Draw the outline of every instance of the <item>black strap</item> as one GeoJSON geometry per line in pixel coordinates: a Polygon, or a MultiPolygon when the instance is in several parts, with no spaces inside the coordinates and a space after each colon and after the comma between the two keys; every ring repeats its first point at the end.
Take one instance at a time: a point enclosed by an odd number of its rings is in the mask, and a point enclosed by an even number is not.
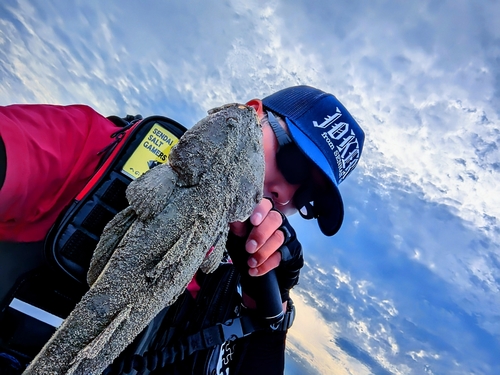
{"type": "Polygon", "coordinates": [[[144,355],[134,355],[119,363],[115,363],[104,371],[102,375],[125,374],[133,370],[142,371],[147,369],[151,371],[163,367],[176,361],[180,361],[197,351],[211,348],[222,344],[226,341],[244,337],[262,327],[256,327],[254,320],[248,316],[233,319],[223,324],[218,324],[204,329],[190,336],[175,345],[168,346],[159,350],[146,352],[144,355]]]}
{"type": "Polygon", "coordinates": [[[254,332],[267,329],[285,331],[292,326],[295,315],[295,309],[291,300],[289,300],[288,308],[284,318],[278,325],[269,327],[263,320],[251,315],[244,315],[222,324],[220,323],[202,330],[189,336],[177,344],[165,347],[159,350],[146,352],[144,355],[134,355],[122,361],[116,362],[109,366],[102,374],[105,375],[126,374],[134,370],[141,372],[146,370],[153,371],[159,368],[163,368],[167,365],[184,359],[197,351],[208,349],[222,344],[227,341],[247,336],[254,332]]]}

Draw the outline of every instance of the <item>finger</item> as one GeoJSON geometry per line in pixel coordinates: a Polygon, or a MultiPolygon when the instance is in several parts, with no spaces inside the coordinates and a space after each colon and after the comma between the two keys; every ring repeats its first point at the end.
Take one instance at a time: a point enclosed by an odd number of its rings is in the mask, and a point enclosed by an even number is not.
{"type": "Polygon", "coordinates": [[[281,255],[279,252],[274,252],[267,260],[258,267],[256,268],[250,268],[248,272],[250,276],[261,276],[267,273],[271,270],[277,267],[278,267],[279,263],[280,263],[281,255]]]}
{"type": "MultiPolygon", "coordinates": [[[[252,268],[256,268],[263,264],[266,260],[280,248],[284,242],[284,234],[280,231],[275,231],[262,247],[256,252],[249,257],[248,262],[248,266],[252,268]]],[[[281,260],[281,252],[280,255],[281,260]]]]}
{"type": "Polygon", "coordinates": [[[252,254],[259,250],[282,224],[282,216],[278,211],[270,210],[260,225],[253,227],[248,237],[246,248],[247,252],[252,254]]]}
{"type": "Polygon", "coordinates": [[[273,207],[273,204],[271,200],[267,198],[264,198],[258,203],[250,217],[250,221],[253,226],[259,226],[263,221],[273,207]]]}
{"type": "Polygon", "coordinates": [[[234,223],[230,223],[230,231],[234,234],[239,237],[243,237],[247,235],[249,228],[246,222],[232,222],[234,223]]]}
{"type": "Polygon", "coordinates": [[[255,207],[249,219],[243,222],[238,221],[230,223],[230,231],[234,234],[240,237],[247,236],[252,227],[256,225],[260,225],[265,217],[268,213],[273,207],[273,203],[269,198],[265,198],[260,201],[255,207]]]}

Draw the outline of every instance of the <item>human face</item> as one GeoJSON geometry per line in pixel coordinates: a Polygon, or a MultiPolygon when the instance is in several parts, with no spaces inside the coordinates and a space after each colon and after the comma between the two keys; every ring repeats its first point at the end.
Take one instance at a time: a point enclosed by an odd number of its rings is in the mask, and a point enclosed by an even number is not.
{"type": "MultiPolygon", "coordinates": [[[[286,215],[290,215],[298,211],[294,204],[296,192],[301,188],[299,201],[303,203],[307,200],[313,198],[310,193],[321,192],[328,184],[324,175],[316,167],[311,165],[311,170],[309,176],[309,181],[305,185],[301,182],[291,183],[285,178],[278,167],[276,159],[276,155],[280,146],[278,141],[267,119],[267,114],[261,100],[257,99],[253,99],[246,104],[254,108],[262,124],[265,162],[264,196],[269,198],[273,201],[276,208],[286,215]]],[[[301,208],[301,215],[307,219],[316,216],[311,214],[309,209],[306,210],[306,215],[304,215],[304,209],[301,208]]],[[[283,129],[287,130],[286,124],[280,117],[277,120],[283,129]]]]}
{"type": "MultiPolygon", "coordinates": [[[[278,171],[288,184],[292,186],[298,186],[293,196],[292,207],[299,209],[302,217],[308,219],[315,218],[322,210],[328,208],[324,205],[328,202],[321,198],[328,196],[324,175],[318,169],[300,150],[290,137],[285,130],[286,126],[284,122],[277,117],[272,112],[267,112],[267,116],[261,117],[274,133],[278,147],[275,156],[274,161],[278,171]],[[315,203],[321,202],[320,207],[315,207],[315,203]]],[[[284,202],[280,205],[290,204],[290,202],[284,202]]]]}

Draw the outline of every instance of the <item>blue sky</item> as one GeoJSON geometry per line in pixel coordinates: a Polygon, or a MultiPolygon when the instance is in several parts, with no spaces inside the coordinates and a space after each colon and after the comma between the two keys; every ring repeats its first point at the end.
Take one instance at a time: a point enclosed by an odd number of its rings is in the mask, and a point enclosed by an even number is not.
{"type": "Polygon", "coordinates": [[[500,117],[500,5],[499,1],[449,0],[397,1],[231,0],[219,2],[187,1],[48,1],[4,0],[0,6],[0,103],[87,103],[104,114],[166,114],[189,127],[204,116],[207,110],[227,102],[243,102],[291,85],[310,84],[336,95],[364,128],[367,136],[361,162],[354,173],[340,186],[347,210],[344,225],[337,236],[324,238],[314,224],[292,217],[305,250],[307,263],[295,293],[300,316],[289,337],[287,374],[500,374],[500,276],[499,225],[500,117]]]}

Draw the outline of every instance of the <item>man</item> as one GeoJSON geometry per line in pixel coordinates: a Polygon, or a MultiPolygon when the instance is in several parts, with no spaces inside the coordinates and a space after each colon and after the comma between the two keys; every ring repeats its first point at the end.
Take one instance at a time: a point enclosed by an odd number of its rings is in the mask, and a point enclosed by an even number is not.
{"type": "MultiPolygon", "coordinates": [[[[265,161],[264,199],[258,204],[247,222],[231,224],[227,248],[242,275],[242,304],[249,311],[259,306],[256,302],[266,291],[255,287],[265,274],[275,269],[285,312],[290,311],[288,291],[298,282],[299,271],[302,266],[302,250],[293,230],[283,215],[290,215],[299,210],[301,216],[307,219],[316,218],[322,232],[329,237],[340,229],[343,218],[343,205],[338,186],[356,166],[363,148],[364,133],[343,105],[332,95],[308,86],[296,86],[279,91],[261,100],[255,99],[246,103],[255,109],[263,125],[263,138],[265,161]]],[[[41,261],[37,248],[62,211],[85,185],[100,162],[99,152],[110,144],[110,137],[116,130],[113,124],[87,107],[14,106],[0,109],[0,238],[1,250],[11,263],[16,255],[36,260],[25,266],[23,272],[41,261]]],[[[137,365],[141,373],[168,374],[189,370],[226,372],[244,374],[283,374],[286,327],[276,330],[259,330],[236,340],[230,347],[225,344],[215,353],[212,348],[204,348],[195,359],[189,357],[179,365],[160,366],[153,370],[137,365]],[[193,365],[190,361],[207,362],[200,367],[193,365]]],[[[130,358],[145,357],[171,342],[170,336],[180,335],[174,326],[190,326],[182,318],[192,314],[194,300],[199,292],[202,296],[214,278],[202,275],[193,280],[189,294],[194,298],[188,296],[168,310],[160,314],[110,368],[109,373],[125,373],[123,366],[131,366],[130,358]]],[[[4,298],[9,282],[4,275],[0,298],[4,298]]],[[[8,276],[12,285],[13,273],[8,276]]],[[[126,372],[136,371],[129,368],[126,372]]]]}

